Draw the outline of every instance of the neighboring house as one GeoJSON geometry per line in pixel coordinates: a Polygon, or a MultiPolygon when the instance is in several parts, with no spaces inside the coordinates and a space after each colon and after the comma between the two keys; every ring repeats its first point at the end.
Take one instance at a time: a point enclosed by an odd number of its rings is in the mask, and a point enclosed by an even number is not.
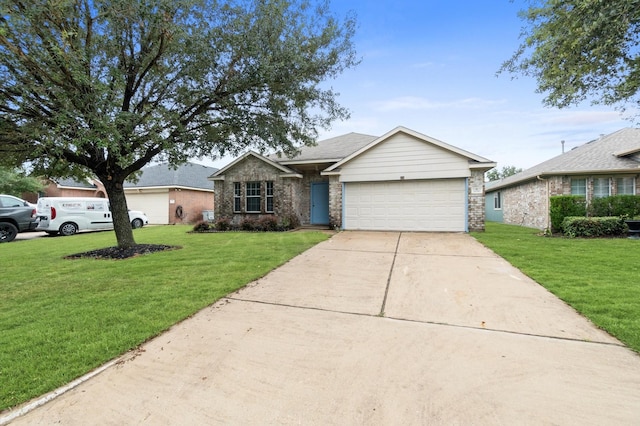
{"type": "MultiPolygon", "coordinates": [[[[149,166],[142,169],[137,181],[129,180],[125,182],[124,189],[129,209],[142,211],[148,216],[150,224],[162,224],[193,223],[203,219],[203,212],[214,212],[214,195],[208,177],[219,169],[191,163],[186,163],[175,169],[170,168],[167,164],[149,166]]],[[[62,179],[58,180],[49,180],[49,184],[40,192],[40,196],[61,197],[94,197],[107,198],[106,191],[102,183],[96,179],[89,179],[80,181],[73,179],[62,179]]],[[[37,202],[37,194],[29,194],[25,199],[33,203],[37,202]]]]}
{"type": "Polygon", "coordinates": [[[486,184],[485,210],[487,220],[495,221],[547,230],[550,226],[549,215],[549,197],[559,195],[578,195],[585,196],[588,203],[594,198],[620,194],[637,194],[640,171],[640,129],[626,128],[582,145],[556,157],[507,178],[486,184]]]}
{"type": "Polygon", "coordinates": [[[399,127],[380,137],[352,133],[318,142],[316,146],[301,148],[295,157],[263,156],[254,152],[248,152],[213,174],[209,179],[214,182],[216,204],[215,217],[227,217],[237,222],[246,217],[273,215],[283,218],[293,217],[302,224],[323,225],[351,230],[455,231],[484,230],[484,172],[497,165],[489,160],[403,127],[399,127]]]}
{"type": "MultiPolygon", "coordinates": [[[[106,191],[101,182],[95,179],[88,179],[80,181],[70,178],[65,179],[48,179],[45,188],[39,192],[39,196],[58,197],[91,197],[106,198],[106,191]]],[[[27,194],[25,199],[33,203],[37,203],[38,194],[27,194]]]]}
{"type": "Polygon", "coordinates": [[[191,163],[186,163],[174,169],[167,164],[162,164],[144,167],[136,182],[132,179],[125,182],[124,186],[128,207],[133,210],[143,211],[148,216],[150,224],[163,224],[192,223],[203,220],[203,212],[214,212],[214,194],[208,177],[219,169],[191,163]]]}

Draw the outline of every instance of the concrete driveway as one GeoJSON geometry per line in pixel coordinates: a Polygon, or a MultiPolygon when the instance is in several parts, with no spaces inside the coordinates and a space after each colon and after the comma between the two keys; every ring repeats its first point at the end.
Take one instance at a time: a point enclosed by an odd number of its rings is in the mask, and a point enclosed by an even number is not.
{"type": "MultiPolygon", "coordinates": [[[[203,424],[468,425],[558,424],[567,425],[640,424],[640,358],[517,270],[466,234],[388,233],[342,232],[319,244],[268,275],[178,325],[49,402],[16,418],[11,424],[151,424],[203,424]]],[[[11,420],[20,410],[5,414],[4,422],[11,420]]]]}

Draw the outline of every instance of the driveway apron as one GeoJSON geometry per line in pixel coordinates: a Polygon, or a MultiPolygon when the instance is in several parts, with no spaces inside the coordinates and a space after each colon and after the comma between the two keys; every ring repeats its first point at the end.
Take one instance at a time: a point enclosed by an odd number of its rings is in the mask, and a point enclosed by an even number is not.
{"type": "Polygon", "coordinates": [[[640,423],[640,358],[512,266],[466,234],[445,234],[382,232],[341,232],[258,280],[185,321],[47,403],[34,402],[35,409],[19,408],[0,417],[0,423],[85,425],[90,424],[206,424],[467,425],[558,424],[569,425],[631,425],[640,423]]]}

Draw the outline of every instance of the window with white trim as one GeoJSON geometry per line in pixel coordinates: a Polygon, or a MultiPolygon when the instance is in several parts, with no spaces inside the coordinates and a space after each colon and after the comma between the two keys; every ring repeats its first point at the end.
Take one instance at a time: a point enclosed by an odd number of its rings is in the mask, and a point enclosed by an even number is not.
{"type": "Polygon", "coordinates": [[[269,213],[273,213],[274,211],[273,201],[274,195],[274,185],[273,181],[269,181],[265,182],[265,212],[269,213]]]}
{"type": "Polygon", "coordinates": [[[622,178],[616,178],[616,182],[617,192],[618,195],[635,195],[635,177],[624,177],[622,178]]]}
{"type": "Polygon", "coordinates": [[[234,199],[233,210],[236,214],[237,213],[241,212],[241,198],[242,197],[241,190],[241,183],[239,182],[234,182],[234,199]]]}
{"type": "Polygon", "coordinates": [[[593,197],[598,198],[607,197],[611,195],[610,178],[593,178],[593,197]]]}
{"type": "Polygon", "coordinates": [[[502,209],[501,202],[501,192],[499,191],[494,194],[494,210],[500,210],[502,209]]]}
{"type": "Polygon", "coordinates": [[[571,181],[571,195],[577,195],[586,197],[586,178],[572,178],[571,181]]]}
{"type": "Polygon", "coordinates": [[[260,182],[246,182],[245,203],[245,211],[248,213],[260,213],[261,211],[260,204],[261,206],[261,193],[260,182]]]}

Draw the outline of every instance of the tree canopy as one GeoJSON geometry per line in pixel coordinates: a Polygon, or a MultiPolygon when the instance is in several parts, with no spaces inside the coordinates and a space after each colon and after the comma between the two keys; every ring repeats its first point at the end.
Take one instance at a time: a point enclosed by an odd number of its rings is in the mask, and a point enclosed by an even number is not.
{"type": "Polygon", "coordinates": [[[167,161],[174,166],[193,158],[235,155],[246,149],[294,151],[300,145],[314,143],[320,128],[328,128],[332,120],[348,118],[348,111],[337,103],[335,91],[320,84],[358,63],[352,41],[356,21],[352,15],[341,19],[330,13],[327,1],[315,4],[307,0],[154,0],[142,2],[127,0],[5,0],[0,3],[0,138],[4,151],[11,151],[14,159],[29,161],[36,172],[55,177],[94,175],[103,182],[111,203],[118,246],[124,247],[136,244],[128,222],[126,203],[122,186],[125,179],[152,161],[167,161]]]}
{"type": "Polygon", "coordinates": [[[512,57],[503,64],[500,70],[533,77],[537,80],[538,92],[546,95],[544,101],[546,105],[560,108],[578,104],[586,100],[593,102],[625,108],[631,105],[640,108],[640,0],[532,0],[529,9],[520,12],[520,16],[526,23],[521,35],[521,44],[512,57]]]}
{"type": "Polygon", "coordinates": [[[494,168],[488,171],[485,175],[486,180],[490,181],[494,181],[498,180],[514,175],[523,171],[523,168],[518,168],[514,166],[503,166],[501,170],[494,168]]]}
{"type": "Polygon", "coordinates": [[[41,190],[45,186],[38,179],[25,175],[25,173],[17,169],[4,167],[0,165],[0,193],[13,195],[18,197],[22,197],[22,194],[28,192],[36,192],[41,190]]]}

